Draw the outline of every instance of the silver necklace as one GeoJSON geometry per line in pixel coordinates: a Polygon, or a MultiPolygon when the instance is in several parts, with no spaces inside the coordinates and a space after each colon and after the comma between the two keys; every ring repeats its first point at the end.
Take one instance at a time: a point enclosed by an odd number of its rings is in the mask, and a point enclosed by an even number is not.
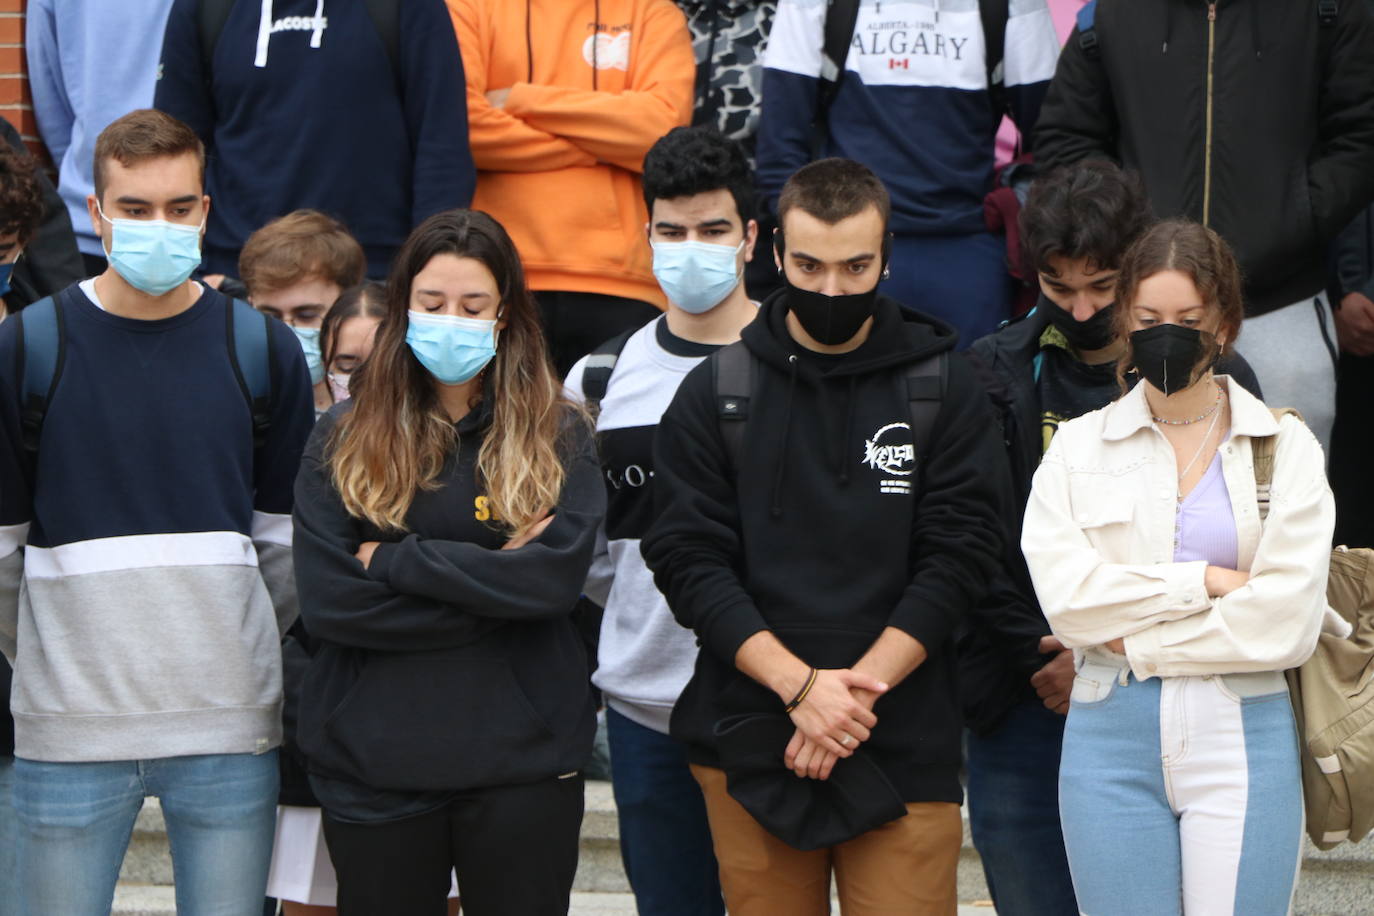
{"type": "Polygon", "coordinates": [[[1181,505],[1184,499],[1182,491],[1182,483],[1205,450],[1215,429],[1220,416],[1219,403],[1212,408],[1212,420],[1208,427],[1203,439],[1193,457],[1179,474],[1176,491],[1178,503],[1181,505]]]}
{"type": "Polygon", "coordinates": [[[1189,425],[1204,420],[1216,413],[1221,403],[1223,395],[1221,388],[1218,384],[1216,398],[1211,406],[1201,414],[1195,417],[1184,419],[1168,419],[1152,415],[1152,420],[1159,424],[1176,426],[1189,425]]]}

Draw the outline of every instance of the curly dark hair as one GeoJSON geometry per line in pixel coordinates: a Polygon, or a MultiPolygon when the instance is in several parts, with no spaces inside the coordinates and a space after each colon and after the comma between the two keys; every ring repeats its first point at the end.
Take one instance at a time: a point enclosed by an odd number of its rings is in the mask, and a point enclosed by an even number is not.
{"type": "Polygon", "coordinates": [[[1023,254],[1029,274],[1054,273],[1048,261],[1056,256],[1071,260],[1086,258],[1093,270],[1116,269],[1131,243],[1149,227],[1152,221],[1150,206],[1139,177],[1107,160],[1089,160],[1053,170],[1033,183],[1019,217],[1023,254]]]}
{"type": "Polygon", "coordinates": [[[43,204],[42,193],[36,171],[37,165],[33,157],[12,147],[8,143],[0,142],[0,235],[17,234],[20,246],[27,243],[43,218],[43,204]]]}
{"type": "Polygon", "coordinates": [[[656,142],[645,156],[642,186],[646,207],[652,212],[654,200],[689,196],[720,189],[728,190],[735,201],[742,225],[758,216],[752,171],[743,148],[736,142],[726,138],[713,128],[693,126],[674,128],[656,142]]]}

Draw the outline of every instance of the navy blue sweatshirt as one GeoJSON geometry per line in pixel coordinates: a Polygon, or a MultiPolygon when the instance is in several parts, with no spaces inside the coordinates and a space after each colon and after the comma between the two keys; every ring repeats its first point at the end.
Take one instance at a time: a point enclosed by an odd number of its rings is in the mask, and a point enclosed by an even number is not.
{"type": "Polygon", "coordinates": [[[272,422],[264,442],[255,450],[251,413],[229,357],[227,298],[208,287],[192,307],[167,319],[135,320],[105,312],[78,286],[58,294],[66,340],[63,366],[42,427],[36,456],[24,451],[20,431],[22,324],[26,311],[0,325],[0,648],[14,663],[13,699],[17,755],[32,760],[78,762],[266,751],[280,742],[280,638],[296,613],[290,556],[292,481],[312,420],[310,385],[300,347],[286,325],[271,321],[272,422]]]}
{"type": "Polygon", "coordinates": [[[326,0],[321,24],[314,20],[318,0],[273,0],[266,44],[259,42],[265,19],[259,0],[236,0],[209,61],[203,59],[199,23],[200,0],[175,0],[168,19],[154,104],[192,126],[208,148],[207,189],[213,201],[204,249],[206,271],[237,275],[238,252],[250,234],[272,219],[298,208],[317,208],[341,219],[366,249],[370,277],[384,277],[394,253],[414,226],[433,213],[469,204],[476,183],[468,142],[464,75],[453,26],[442,0],[397,0],[398,49],[395,68],[363,0],[326,0]]]}
{"type": "MultiPolygon", "coordinates": [[[[988,88],[988,55],[978,3],[931,0],[865,0],[860,6],[843,82],[829,112],[829,131],[823,142],[823,155],[855,159],[871,167],[892,194],[891,230],[898,235],[951,236],[984,232],[983,199],[992,186],[995,134],[1005,112],[995,109],[988,88]]],[[[813,122],[817,112],[827,3],[780,0],[765,56],[761,115],[757,152],[759,186],[771,211],[787,177],[812,159],[813,122]]],[[[1009,4],[1002,58],[1007,111],[1025,135],[1034,124],[1060,49],[1045,0],[1018,0],[1009,4]]]]}

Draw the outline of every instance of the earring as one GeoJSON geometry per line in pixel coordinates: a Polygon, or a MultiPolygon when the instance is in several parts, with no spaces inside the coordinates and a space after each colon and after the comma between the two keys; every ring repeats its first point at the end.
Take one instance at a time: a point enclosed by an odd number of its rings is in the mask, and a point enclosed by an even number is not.
{"type": "Polygon", "coordinates": [[[890,278],[890,269],[885,266],[880,277],[881,280],[886,280],[890,278]]]}

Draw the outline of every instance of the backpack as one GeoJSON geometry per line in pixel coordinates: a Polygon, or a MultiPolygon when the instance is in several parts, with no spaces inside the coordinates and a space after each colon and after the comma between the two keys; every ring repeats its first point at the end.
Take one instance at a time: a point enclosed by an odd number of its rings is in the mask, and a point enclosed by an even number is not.
{"type": "MultiPolygon", "coordinates": [[[[813,126],[813,159],[819,158],[828,132],[829,112],[845,76],[847,59],[854,37],[861,0],[828,0],[825,18],[817,112],[813,126]]],[[[1009,16],[1009,0],[977,0],[985,43],[987,81],[992,109],[1000,114],[1006,110],[1005,86],[1003,61],[1007,21],[1009,16]]]]}
{"type": "MultiPolygon", "coordinates": [[[[1354,627],[1348,640],[1323,634],[1311,659],[1286,673],[1301,742],[1301,759],[1307,832],[1314,845],[1325,851],[1345,841],[1358,842],[1374,828],[1374,549],[1336,547],[1331,554],[1327,594],[1328,603],[1354,627]]],[[[1254,465],[1261,522],[1267,518],[1276,444],[1274,436],[1253,439],[1254,465]]],[[[1287,414],[1300,415],[1290,408],[1273,409],[1276,420],[1287,414]]]]}
{"type": "MultiPolygon", "coordinates": [[[[741,341],[721,347],[711,360],[720,431],[732,466],[738,471],[738,457],[741,453],[745,426],[759,362],[741,341]]],[[[948,364],[947,352],[941,353],[909,365],[904,371],[909,403],[910,427],[917,452],[929,441],[947,384],[948,364]]],[[[601,401],[606,395],[614,368],[627,341],[639,329],[633,329],[604,342],[588,358],[583,370],[582,385],[585,405],[595,420],[599,415],[601,401]]]]}
{"type": "MultiPolygon", "coordinates": [[[[19,377],[21,381],[20,402],[20,422],[23,448],[33,457],[38,452],[42,428],[51,399],[56,391],[65,361],[66,336],[61,301],[54,297],[47,297],[23,309],[13,318],[20,323],[19,377]]],[[[226,338],[229,360],[252,417],[254,450],[264,445],[271,424],[272,385],[271,380],[272,349],[269,318],[240,300],[230,300],[226,311],[226,338]]]]}
{"type": "MultiPolygon", "coordinates": [[[[393,73],[400,83],[399,52],[399,0],[364,0],[369,15],[372,19],[392,67],[393,73]]],[[[235,0],[200,0],[198,19],[202,62],[207,74],[211,72],[210,62],[235,0]]]]}

